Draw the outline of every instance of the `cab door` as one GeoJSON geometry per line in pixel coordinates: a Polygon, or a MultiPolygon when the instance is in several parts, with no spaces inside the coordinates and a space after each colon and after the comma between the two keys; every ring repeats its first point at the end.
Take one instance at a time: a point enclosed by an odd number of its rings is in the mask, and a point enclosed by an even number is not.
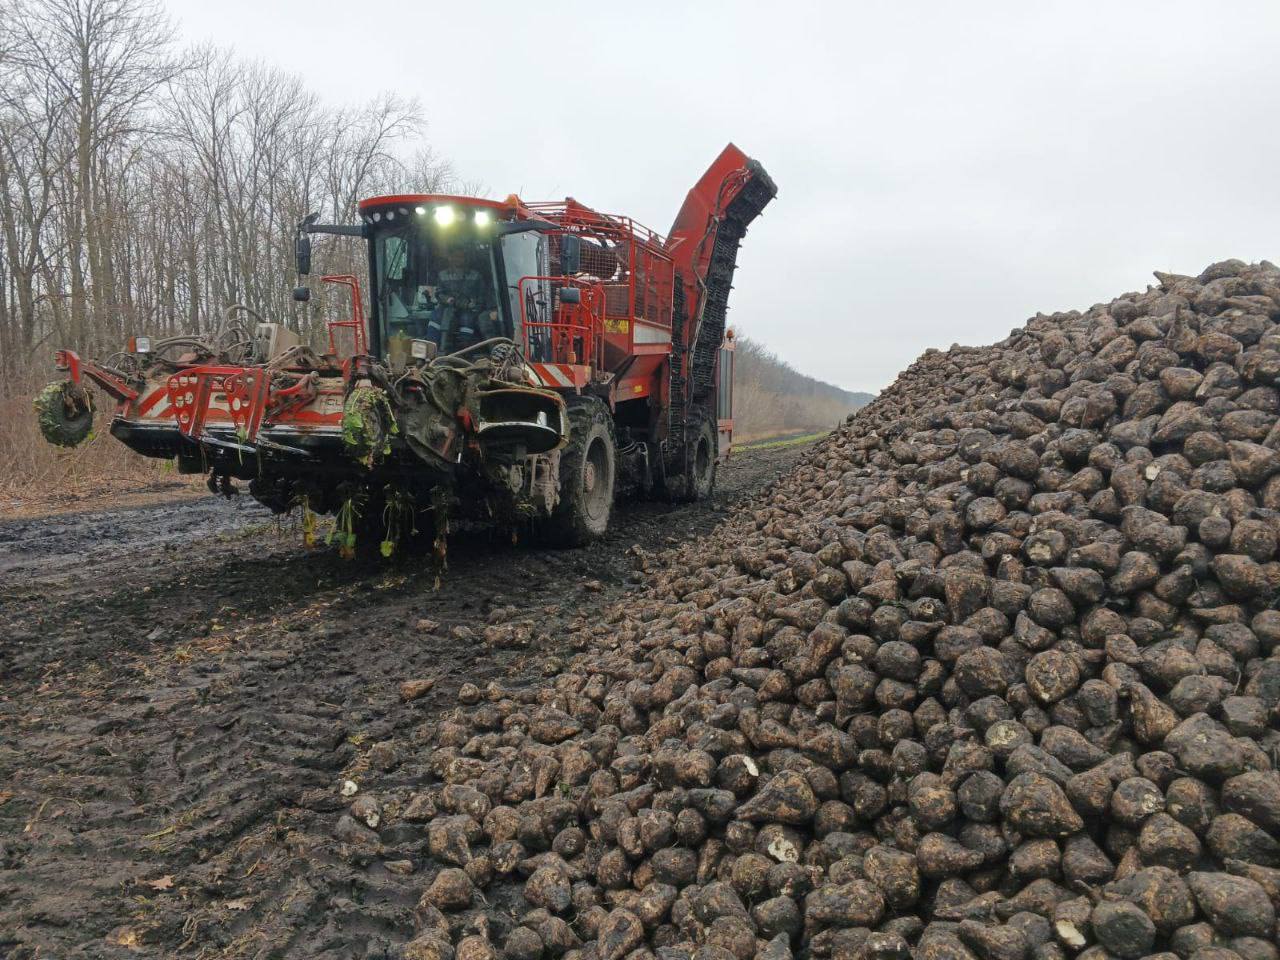
{"type": "Polygon", "coordinates": [[[552,315],[552,298],[549,283],[546,279],[531,280],[521,283],[523,278],[545,278],[548,273],[548,247],[546,235],[532,229],[503,236],[500,243],[508,305],[512,321],[514,342],[528,346],[528,361],[549,360],[550,346],[546,327],[535,328],[527,340],[524,325],[524,317],[534,323],[549,323],[552,315]]]}

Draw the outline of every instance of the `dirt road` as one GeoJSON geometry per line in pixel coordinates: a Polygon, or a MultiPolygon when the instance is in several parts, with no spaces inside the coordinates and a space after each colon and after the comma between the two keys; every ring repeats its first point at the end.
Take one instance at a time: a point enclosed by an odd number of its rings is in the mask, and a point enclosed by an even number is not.
{"type": "Polygon", "coordinates": [[[394,957],[413,929],[412,911],[423,886],[424,837],[413,823],[388,818],[375,850],[362,851],[359,838],[334,838],[342,782],[374,769],[383,783],[419,765],[404,762],[463,683],[553,674],[575,628],[641,579],[636,558],[709,531],[730,507],[762,490],[801,456],[806,445],[742,452],[723,470],[712,501],[679,507],[640,503],[622,511],[610,536],[586,550],[554,552],[512,547],[480,533],[454,538],[443,587],[436,593],[426,562],[412,558],[390,566],[342,562],[328,549],[305,551],[296,530],[279,524],[246,499],[228,504],[211,498],[168,505],[0,524],[0,957],[394,957]],[[401,680],[434,677],[431,692],[406,704],[398,694],[401,680]]]}

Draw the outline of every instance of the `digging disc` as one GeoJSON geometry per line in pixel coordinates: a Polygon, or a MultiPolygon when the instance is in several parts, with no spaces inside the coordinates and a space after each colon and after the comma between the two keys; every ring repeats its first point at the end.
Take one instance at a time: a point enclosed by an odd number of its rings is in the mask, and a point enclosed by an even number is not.
{"type": "Polygon", "coordinates": [[[84,441],[92,431],[94,411],[92,396],[86,388],[71,381],[59,381],[48,385],[37,394],[33,402],[42,435],[49,443],[64,447],[75,447],[84,441]]]}

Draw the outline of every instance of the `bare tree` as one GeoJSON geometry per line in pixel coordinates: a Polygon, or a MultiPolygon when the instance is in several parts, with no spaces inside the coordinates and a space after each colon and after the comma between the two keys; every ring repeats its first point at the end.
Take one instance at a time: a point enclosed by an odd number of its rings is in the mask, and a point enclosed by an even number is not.
{"type": "MultiPolygon", "coordinates": [[[[37,305],[41,295],[41,280],[47,267],[49,224],[57,205],[54,184],[64,171],[68,158],[60,148],[57,103],[49,103],[50,88],[46,86],[31,92],[6,83],[6,71],[0,72],[0,160],[0,227],[5,294],[0,333],[0,367],[9,374],[29,358],[37,333],[37,305]]],[[[45,289],[42,295],[57,297],[60,291],[45,289]]]]}
{"type": "MultiPolygon", "coordinates": [[[[0,21],[15,28],[0,32],[0,372],[21,372],[50,340],[86,350],[114,347],[129,333],[211,329],[230,302],[244,303],[265,316],[294,319],[309,334],[319,335],[317,305],[302,308],[292,302],[292,228],[307,212],[318,211],[328,220],[350,221],[359,198],[379,192],[444,191],[457,182],[451,166],[421,141],[425,127],[420,103],[388,92],[361,106],[327,107],[295,76],[212,49],[176,50],[172,27],[155,0],[0,0],[0,21]]],[[[355,244],[341,239],[316,245],[316,266],[329,272],[360,273],[365,262],[355,244]]]]}
{"type": "Polygon", "coordinates": [[[119,305],[111,253],[115,222],[106,190],[108,178],[118,173],[111,161],[130,148],[130,140],[144,131],[150,100],[182,67],[169,53],[174,35],[167,19],[151,0],[26,0],[12,19],[15,31],[9,58],[25,89],[49,88],[57,102],[58,124],[74,152],[73,162],[63,166],[62,200],[66,205],[64,222],[70,280],[71,335],[80,340],[107,323],[107,311],[119,305]]]}

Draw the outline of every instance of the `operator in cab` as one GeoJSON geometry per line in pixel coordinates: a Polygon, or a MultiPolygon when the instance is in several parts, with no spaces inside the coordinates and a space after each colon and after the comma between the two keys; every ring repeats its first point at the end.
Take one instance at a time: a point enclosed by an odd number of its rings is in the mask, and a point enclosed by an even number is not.
{"type": "Polygon", "coordinates": [[[445,253],[445,265],[438,272],[436,285],[420,287],[417,307],[431,309],[426,334],[428,339],[436,343],[441,354],[452,353],[500,334],[501,326],[489,287],[482,272],[468,262],[467,252],[462,246],[454,246],[445,253]]]}

